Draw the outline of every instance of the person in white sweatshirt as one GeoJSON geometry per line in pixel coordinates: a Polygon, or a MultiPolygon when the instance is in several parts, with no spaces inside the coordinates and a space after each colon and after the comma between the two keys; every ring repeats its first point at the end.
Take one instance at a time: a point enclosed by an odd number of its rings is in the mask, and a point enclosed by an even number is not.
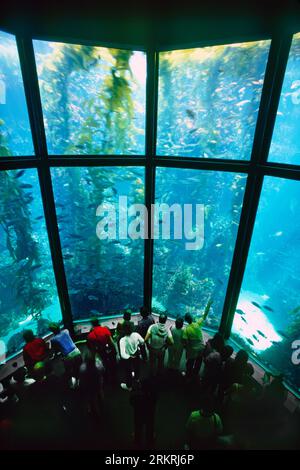
{"type": "Polygon", "coordinates": [[[124,336],[120,339],[120,355],[123,360],[125,366],[126,376],[126,383],[121,383],[121,389],[132,391],[132,386],[133,378],[138,380],[140,372],[141,350],[144,346],[144,340],[140,334],[133,331],[132,325],[130,323],[126,323],[123,327],[123,332],[124,336]]]}

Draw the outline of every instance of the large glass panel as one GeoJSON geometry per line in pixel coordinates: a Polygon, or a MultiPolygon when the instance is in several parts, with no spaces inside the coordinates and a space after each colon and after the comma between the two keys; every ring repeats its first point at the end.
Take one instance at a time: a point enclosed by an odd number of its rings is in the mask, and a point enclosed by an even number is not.
{"type": "Polygon", "coordinates": [[[254,134],[270,43],[270,40],[215,46],[186,50],[182,50],[160,53],[159,77],[158,130],[157,151],[158,155],[171,155],[189,157],[239,159],[246,160],[250,158],[254,134]]]}
{"type": "MultiPolygon", "coordinates": [[[[162,214],[158,219],[158,223],[161,228],[159,237],[154,241],[154,258],[153,299],[152,306],[154,311],[167,311],[171,316],[182,315],[188,312],[198,315],[202,312],[209,298],[212,297],[214,302],[209,316],[206,325],[217,330],[219,325],[228,281],[239,222],[246,180],[246,175],[232,173],[181,169],[158,168],[156,178],[156,203],[169,205],[178,204],[182,211],[183,238],[173,228],[173,222],[180,220],[180,213],[176,212],[171,225],[170,239],[164,238],[163,231],[167,222],[162,214]],[[188,243],[197,240],[193,232],[198,228],[204,226],[202,244],[200,230],[197,237],[200,242],[192,250],[188,243]],[[188,216],[188,212],[184,213],[184,204],[192,204],[192,220],[188,216]],[[196,211],[196,204],[200,205],[196,211]],[[201,204],[203,212],[201,216],[201,204]]],[[[181,227],[176,225],[177,230],[181,227]]]]}
{"type": "Polygon", "coordinates": [[[38,179],[37,170],[30,169],[26,170],[12,170],[0,172],[0,327],[0,341],[1,361],[20,350],[23,344],[22,331],[27,328],[32,329],[39,335],[45,335],[48,331],[49,321],[61,321],[61,314],[51,259],[38,179]]]}
{"type": "MultiPolygon", "coordinates": [[[[109,315],[118,314],[125,308],[129,308],[135,311],[143,304],[143,274],[144,240],[140,238],[134,240],[126,235],[132,216],[128,213],[128,222],[120,223],[128,207],[134,204],[144,203],[144,169],[138,167],[128,168],[104,167],[106,168],[52,168],[52,174],[59,227],[68,286],[74,320],[88,318],[94,315],[109,315]],[[112,207],[116,209],[115,217],[112,213],[109,223],[111,230],[111,238],[100,240],[98,231],[100,222],[109,215],[112,207]],[[107,208],[108,213],[101,214],[97,208],[101,205],[107,208]],[[127,197],[127,202],[118,198],[127,197]],[[112,233],[115,225],[114,220],[116,224],[116,232],[112,233]]],[[[105,231],[109,232],[109,226],[105,231]]]]}
{"type": "Polygon", "coordinates": [[[15,37],[9,34],[0,31],[0,157],[7,156],[32,155],[34,153],[25,96],[15,37]]]}
{"type": "Polygon", "coordinates": [[[146,71],[146,57],[144,53],[127,50],[40,41],[34,41],[34,45],[48,147],[48,154],[145,154],[145,93],[146,71]]]}
{"type": "Polygon", "coordinates": [[[293,164],[300,164],[300,141],[299,137],[300,131],[300,33],[294,35],[290,51],[282,89],[273,135],[269,156],[270,161],[293,164]]]}
{"type": "Polygon", "coordinates": [[[300,339],[300,252],[299,248],[300,220],[300,182],[269,177],[265,177],[264,183],[242,287],[233,324],[232,337],[270,368],[285,375],[286,381],[299,391],[300,383],[300,368],[292,361],[293,347],[293,341],[300,339]]]}

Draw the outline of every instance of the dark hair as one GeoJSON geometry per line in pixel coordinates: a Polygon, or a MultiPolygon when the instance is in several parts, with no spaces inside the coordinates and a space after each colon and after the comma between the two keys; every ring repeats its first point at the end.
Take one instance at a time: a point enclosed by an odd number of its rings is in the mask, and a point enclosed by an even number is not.
{"type": "Polygon", "coordinates": [[[223,361],[225,361],[231,357],[233,353],[233,347],[229,345],[225,345],[221,352],[221,356],[223,361]]]}
{"type": "Polygon", "coordinates": [[[224,340],[222,335],[218,332],[217,331],[211,341],[211,344],[214,349],[219,352],[224,348],[224,340]]]}
{"type": "Polygon", "coordinates": [[[123,325],[123,332],[124,336],[130,336],[133,331],[133,325],[129,322],[125,322],[123,325]]]}
{"type": "Polygon", "coordinates": [[[35,364],[33,370],[33,377],[38,381],[42,379],[46,374],[46,367],[44,362],[40,361],[35,364]]]}
{"type": "Polygon", "coordinates": [[[190,325],[193,321],[193,318],[191,314],[190,313],[186,313],[185,318],[185,319],[190,325]]]}
{"type": "Polygon", "coordinates": [[[183,327],[184,321],[183,323],[183,319],[182,317],[178,317],[175,322],[175,325],[177,329],[181,329],[183,327]]]}
{"type": "Polygon", "coordinates": [[[17,382],[19,383],[24,381],[27,373],[27,369],[24,367],[20,367],[13,375],[13,379],[17,382]]]}
{"type": "Polygon", "coordinates": [[[130,310],[126,310],[123,315],[123,319],[126,321],[130,321],[131,319],[131,312],[130,310]]]}
{"type": "Polygon", "coordinates": [[[58,334],[60,331],[60,327],[58,323],[50,323],[49,326],[49,330],[53,332],[54,334],[58,334]]]}
{"type": "Polygon", "coordinates": [[[149,312],[147,308],[143,306],[141,307],[140,308],[140,313],[143,318],[147,318],[145,317],[149,316],[149,312]]]}
{"type": "Polygon", "coordinates": [[[167,315],[163,314],[160,314],[159,319],[159,323],[164,324],[166,323],[167,319],[167,315]]]}
{"type": "Polygon", "coordinates": [[[241,364],[246,364],[248,360],[249,356],[247,352],[244,350],[242,349],[238,351],[235,358],[235,361],[241,364]]]}
{"type": "Polygon", "coordinates": [[[35,336],[32,330],[30,329],[23,331],[23,337],[26,343],[28,343],[34,340],[35,338],[35,336]]]}
{"type": "Polygon", "coordinates": [[[91,317],[91,325],[94,327],[99,326],[99,319],[97,317],[93,317],[92,319],[91,317]]]}

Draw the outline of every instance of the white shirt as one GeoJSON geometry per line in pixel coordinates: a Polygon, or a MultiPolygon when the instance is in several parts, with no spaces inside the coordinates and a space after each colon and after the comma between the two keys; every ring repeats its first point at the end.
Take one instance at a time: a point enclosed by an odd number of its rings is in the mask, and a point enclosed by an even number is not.
{"type": "Polygon", "coordinates": [[[120,352],[122,359],[128,359],[133,356],[137,351],[138,347],[140,344],[144,344],[144,340],[139,333],[135,332],[134,332],[129,336],[125,336],[121,338],[120,343],[120,352]]]}

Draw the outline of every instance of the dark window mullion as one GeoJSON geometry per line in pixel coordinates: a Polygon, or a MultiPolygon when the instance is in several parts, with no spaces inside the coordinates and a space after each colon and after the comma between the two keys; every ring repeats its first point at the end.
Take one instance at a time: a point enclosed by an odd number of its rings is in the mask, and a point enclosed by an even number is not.
{"type": "Polygon", "coordinates": [[[37,159],[37,167],[47,230],[56,283],[64,322],[65,326],[73,333],[73,325],[71,307],[68,292],[59,233],[56,215],[49,163],[47,157],[47,148],[40,94],[33,47],[31,39],[17,37],[17,44],[20,61],[25,92],[31,128],[34,147],[37,159]]]}
{"type": "Polygon", "coordinates": [[[266,71],[253,145],[250,164],[252,170],[248,176],[240,222],[225,299],[220,326],[221,333],[227,338],[230,336],[232,325],[244,274],[257,212],[263,181],[265,168],[272,137],[280,95],[290,47],[292,36],[289,34],[282,37],[273,39],[271,45],[266,71]]]}
{"type": "Polygon", "coordinates": [[[152,298],[153,272],[153,240],[151,236],[153,222],[151,218],[151,206],[154,202],[155,168],[153,159],[156,153],[156,138],[157,116],[157,104],[158,82],[158,55],[154,50],[147,53],[147,75],[146,98],[146,155],[145,180],[145,202],[148,212],[148,237],[145,241],[144,246],[144,306],[149,309],[151,308],[152,298]]]}

